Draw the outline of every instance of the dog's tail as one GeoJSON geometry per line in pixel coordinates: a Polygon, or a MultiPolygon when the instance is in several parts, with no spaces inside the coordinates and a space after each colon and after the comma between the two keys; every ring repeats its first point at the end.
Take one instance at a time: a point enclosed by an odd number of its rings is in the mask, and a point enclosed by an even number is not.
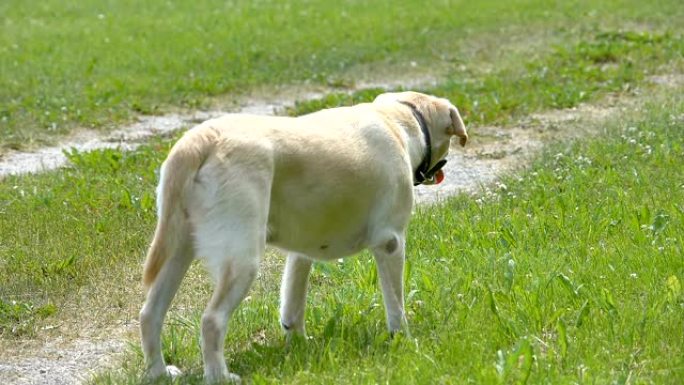
{"type": "Polygon", "coordinates": [[[158,221],[153,239],[146,258],[143,273],[143,284],[147,290],[152,285],[167,259],[179,252],[184,252],[185,246],[190,240],[192,230],[187,212],[186,197],[197,173],[213,149],[212,142],[217,133],[213,130],[206,130],[199,127],[186,133],[171,150],[160,171],[160,181],[157,193],[158,221]]]}

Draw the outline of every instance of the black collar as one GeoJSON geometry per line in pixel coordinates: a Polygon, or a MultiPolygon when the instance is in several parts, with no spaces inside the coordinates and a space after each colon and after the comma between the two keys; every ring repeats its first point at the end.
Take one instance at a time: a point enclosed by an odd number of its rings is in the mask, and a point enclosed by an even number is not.
{"type": "Polygon", "coordinates": [[[410,108],[411,111],[418,123],[425,139],[426,147],[425,155],[422,161],[414,172],[414,186],[420,185],[426,181],[434,179],[434,174],[442,168],[446,164],[446,160],[440,160],[431,170],[430,167],[432,160],[431,136],[424,117],[414,104],[406,101],[399,101],[399,103],[403,104],[410,108]]]}

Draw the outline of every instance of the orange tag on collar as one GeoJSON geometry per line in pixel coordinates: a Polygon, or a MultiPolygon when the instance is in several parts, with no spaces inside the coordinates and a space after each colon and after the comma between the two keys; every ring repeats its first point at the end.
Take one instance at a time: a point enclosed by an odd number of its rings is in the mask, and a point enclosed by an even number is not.
{"type": "Polygon", "coordinates": [[[440,184],[445,178],[444,172],[441,169],[437,171],[434,176],[435,180],[435,184],[440,184]]]}

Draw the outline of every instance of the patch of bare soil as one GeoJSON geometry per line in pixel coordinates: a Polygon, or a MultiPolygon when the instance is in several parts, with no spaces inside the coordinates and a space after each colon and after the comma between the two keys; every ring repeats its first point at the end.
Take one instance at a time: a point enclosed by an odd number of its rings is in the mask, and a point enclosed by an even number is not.
{"type": "MultiPolygon", "coordinates": [[[[423,204],[432,204],[462,192],[477,193],[503,175],[524,168],[545,146],[552,142],[573,140],[596,134],[601,127],[601,123],[624,114],[636,112],[640,107],[638,98],[609,95],[597,104],[582,104],[573,108],[554,110],[533,114],[523,119],[512,127],[499,127],[485,126],[467,128],[471,139],[464,150],[454,142],[445,169],[445,180],[438,186],[419,186],[415,188],[416,202],[423,204]]],[[[652,77],[648,80],[656,86],[671,88],[684,87],[684,74],[666,74],[652,77]]]]}
{"type": "MultiPolygon", "coordinates": [[[[461,192],[476,193],[493,182],[503,174],[513,172],[526,166],[533,157],[551,141],[561,141],[593,134],[601,122],[636,108],[635,99],[609,98],[595,105],[582,105],[571,109],[550,111],[530,116],[512,127],[469,127],[470,141],[464,150],[455,144],[449,157],[444,182],[436,186],[420,186],[416,188],[416,202],[422,204],[430,204],[461,192]]],[[[0,354],[6,362],[0,361],[0,384],[74,384],[82,382],[95,372],[116,365],[125,347],[125,341],[131,338],[131,329],[123,333],[113,333],[115,337],[94,339],[85,336],[16,345],[14,349],[0,354]]],[[[58,146],[39,150],[33,153],[12,153],[0,160],[0,179],[4,175],[40,171],[61,166],[66,162],[61,150],[73,147],[83,151],[107,147],[134,148],[148,137],[180,129],[226,112],[219,110],[153,117],[142,117],[139,122],[105,136],[99,136],[93,131],[82,132],[58,146]]],[[[323,95],[324,90],[298,90],[291,92],[281,90],[261,99],[253,98],[229,111],[263,114],[274,114],[304,97],[317,97],[323,95]]],[[[652,83],[663,86],[684,85],[684,77],[677,75],[665,75],[652,78],[652,83]]],[[[394,84],[365,82],[362,87],[394,88],[394,84]]]]}
{"type": "Polygon", "coordinates": [[[139,116],[137,122],[106,134],[93,130],[83,130],[75,132],[55,146],[44,147],[33,151],[10,151],[0,156],[0,180],[7,175],[12,175],[43,172],[64,166],[68,161],[63,152],[74,149],[80,152],[109,148],[135,149],[138,145],[151,137],[166,134],[186,128],[205,120],[221,116],[227,113],[247,113],[261,115],[273,115],[282,113],[286,108],[294,105],[296,101],[319,98],[331,92],[352,92],[359,89],[370,88],[393,89],[400,87],[425,87],[436,83],[436,77],[416,76],[408,83],[397,78],[381,82],[366,80],[348,86],[335,88],[306,86],[290,87],[282,87],[270,90],[257,90],[233,103],[219,102],[217,108],[204,111],[181,112],[160,116],[139,116]]]}
{"type": "Polygon", "coordinates": [[[417,203],[434,203],[462,192],[477,193],[503,175],[523,168],[548,144],[555,141],[566,141],[594,134],[600,123],[636,108],[634,99],[621,99],[609,97],[597,104],[583,104],[574,108],[559,110],[553,110],[528,116],[512,127],[501,127],[485,126],[468,128],[471,139],[464,150],[454,142],[445,169],[445,180],[438,186],[418,186],[415,190],[417,203]]]}
{"type": "Polygon", "coordinates": [[[61,385],[76,384],[84,382],[97,371],[112,367],[123,353],[126,342],[121,339],[97,340],[79,339],[67,342],[58,339],[42,343],[39,349],[31,349],[30,355],[24,350],[28,349],[21,345],[16,348],[21,356],[6,362],[0,362],[0,380],[3,384],[40,385],[61,385]]]}

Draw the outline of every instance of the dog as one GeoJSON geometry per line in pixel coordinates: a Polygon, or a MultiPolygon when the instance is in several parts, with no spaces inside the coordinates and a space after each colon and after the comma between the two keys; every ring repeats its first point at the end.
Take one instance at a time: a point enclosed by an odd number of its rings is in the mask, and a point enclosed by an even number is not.
{"type": "Polygon", "coordinates": [[[330,261],[355,254],[364,249],[370,249],[376,260],[386,313],[387,326],[391,334],[406,328],[403,292],[403,277],[406,231],[413,205],[413,185],[439,183],[444,176],[442,170],[452,137],[457,136],[464,147],[468,136],[458,109],[445,99],[415,92],[381,93],[373,102],[324,110],[298,117],[273,117],[233,114],[206,121],[186,132],[173,147],[160,169],[160,181],[157,191],[158,223],[144,264],[143,281],[146,288],[146,300],[140,313],[140,329],[147,376],[151,378],[181,373],[176,367],[165,365],[161,350],[161,331],[164,317],[187,269],[196,257],[202,259],[217,284],[201,319],[201,342],[205,382],[239,381],[239,376],[228,371],[223,352],[228,319],[247,293],[257,273],[260,259],[267,244],[288,251],[281,287],[280,322],[287,336],[305,335],[304,317],[308,278],[314,260],[330,261]]]}

